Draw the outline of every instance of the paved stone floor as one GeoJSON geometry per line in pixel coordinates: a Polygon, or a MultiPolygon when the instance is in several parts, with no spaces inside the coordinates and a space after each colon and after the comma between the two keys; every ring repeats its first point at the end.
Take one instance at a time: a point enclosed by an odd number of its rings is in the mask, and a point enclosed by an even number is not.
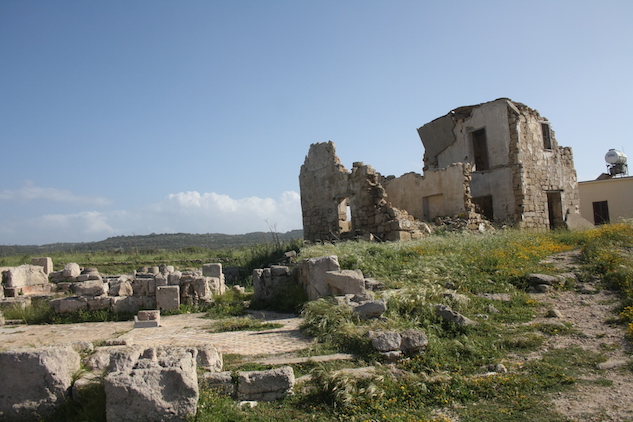
{"type": "Polygon", "coordinates": [[[283,325],[283,328],[261,331],[243,331],[219,333],[209,333],[208,328],[212,320],[201,318],[202,314],[188,314],[169,316],[161,316],[161,326],[153,328],[134,328],[134,322],[113,322],[54,325],[10,325],[0,326],[0,350],[22,347],[35,347],[52,344],[76,341],[97,342],[116,338],[129,341],[134,344],[153,346],[167,345],[184,346],[212,343],[221,353],[248,355],[271,355],[291,352],[309,347],[312,343],[311,339],[303,335],[299,329],[302,320],[293,315],[259,312],[254,316],[283,325]]]}

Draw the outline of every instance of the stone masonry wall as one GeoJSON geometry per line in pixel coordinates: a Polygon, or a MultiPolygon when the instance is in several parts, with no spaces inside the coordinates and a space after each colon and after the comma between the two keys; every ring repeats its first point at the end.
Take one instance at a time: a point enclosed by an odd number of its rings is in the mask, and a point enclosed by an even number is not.
{"type": "Polygon", "coordinates": [[[348,236],[372,235],[384,240],[400,240],[420,238],[427,229],[406,211],[398,209],[388,202],[385,190],[381,183],[382,176],[371,167],[360,162],[354,163],[351,173],[344,168],[336,155],[334,142],[312,144],[299,175],[304,233],[304,238],[309,241],[326,241],[348,236]]]}
{"type": "Polygon", "coordinates": [[[520,103],[514,103],[515,107],[508,107],[508,118],[512,142],[510,146],[510,161],[513,168],[513,186],[516,203],[515,210],[515,220],[518,226],[525,228],[546,228],[550,227],[547,192],[560,192],[563,219],[569,213],[579,214],[579,201],[576,172],[574,168],[571,147],[560,147],[556,141],[554,131],[550,128],[551,149],[544,149],[541,123],[550,123],[536,111],[520,103]]]}

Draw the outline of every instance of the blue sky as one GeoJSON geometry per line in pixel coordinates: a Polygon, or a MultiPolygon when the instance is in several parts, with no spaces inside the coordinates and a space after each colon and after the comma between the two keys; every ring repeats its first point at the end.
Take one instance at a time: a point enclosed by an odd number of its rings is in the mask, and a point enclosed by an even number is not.
{"type": "Polygon", "coordinates": [[[633,88],[633,3],[629,0],[581,1],[554,0],[525,2],[497,1],[316,0],[150,1],[27,1],[0,0],[0,145],[0,244],[36,244],[93,241],[119,235],[179,232],[202,233],[240,233],[301,228],[298,173],[311,143],[333,140],[343,164],[350,169],[353,161],[362,161],[388,176],[421,171],[424,150],[415,129],[457,107],[507,97],[536,109],[551,121],[559,145],[572,147],[579,180],[592,180],[605,170],[604,155],[610,147],[632,153],[629,103],[633,88]]]}

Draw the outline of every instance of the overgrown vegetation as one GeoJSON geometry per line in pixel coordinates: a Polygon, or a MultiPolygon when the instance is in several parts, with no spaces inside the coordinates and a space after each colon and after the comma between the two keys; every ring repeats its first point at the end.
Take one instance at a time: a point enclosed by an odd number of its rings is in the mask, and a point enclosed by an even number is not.
{"type": "MultiPolygon", "coordinates": [[[[361,378],[353,376],[334,364],[297,364],[295,370],[298,375],[310,374],[313,378],[293,395],[279,402],[261,403],[254,408],[239,408],[233,399],[221,396],[212,390],[201,390],[198,413],[191,421],[397,421],[449,421],[454,415],[461,421],[566,421],[551,404],[550,393],[568,391],[594,373],[596,364],[606,359],[605,355],[573,347],[546,351],[544,347],[551,336],[577,334],[572,326],[564,324],[528,324],[538,315],[543,315],[546,309],[526,293],[529,273],[557,274],[558,269],[541,261],[554,253],[581,250],[580,282],[601,280],[603,287],[619,290],[622,300],[618,315],[633,337],[633,225],[624,223],[604,226],[584,232],[555,231],[544,233],[527,231],[507,230],[487,234],[447,233],[412,242],[375,244],[363,241],[316,245],[300,248],[298,244],[272,245],[249,251],[224,252],[233,264],[244,263],[255,267],[270,263],[286,249],[300,250],[300,258],[337,255],[343,269],[360,269],[365,276],[381,280],[389,290],[379,294],[386,300],[388,310],[383,319],[362,321],[351,310],[326,299],[310,302],[303,307],[304,330],[320,341],[319,350],[353,353],[358,359],[347,366],[374,366],[374,371],[361,378]],[[429,341],[425,353],[400,360],[389,367],[369,345],[368,331],[403,330],[409,327],[424,331],[429,341]],[[435,304],[444,304],[478,322],[476,326],[459,326],[444,322],[435,313],[435,304]],[[495,298],[490,294],[504,294],[495,298]]],[[[205,310],[211,320],[229,316],[240,319],[225,319],[224,325],[253,328],[253,321],[244,318],[251,296],[232,292],[205,310]]],[[[286,294],[275,303],[257,305],[293,310],[306,299],[293,294],[286,294]]],[[[253,369],[235,356],[230,370],[253,369]]],[[[596,386],[607,389],[612,385],[607,380],[597,377],[596,386]]],[[[630,371],[632,366],[619,370],[630,371]]]]}
{"type": "MultiPolygon", "coordinates": [[[[374,330],[417,328],[426,332],[429,342],[425,353],[402,360],[392,367],[378,365],[374,375],[360,378],[319,365],[312,368],[312,380],[303,392],[278,403],[262,404],[252,409],[239,409],[231,400],[217,396],[211,391],[203,392],[197,421],[266,421],[270,420],[363,421],[448,421],[454,415],[461,421],[563,421],[568,420],[556,412],[550,401],[550,394],[575,388],[579,381],[594,372],[596,364],[606,359],[604,355],[577,348],[542,350],[550,336],[577,334],[570,324],[526,324],[547,310],[526,293],[527,275],[536,272],[554,275],[558,272],[553,266],[541,263],[542,259],[555,253],[580,249],[582,253],[581,281],[602,279],[605,287],[617,289],[622,297],[621,320],[633,328],[633,285],[631,251],[633,244],[633,226],[620,223],[583,232],[560,231],[545,233],[511,230],[484,235],[452,234],[430,237],[414,242],[380,244],[361,242],[316,245],[301,250],[300,258],[335,254],[344,269],[361,269],[364,275],[383,281],[390,290],[383,295],[389,307],[384,320],[362,321],[350,310],[327,299],[307,303],[304,309],[305,330],[330,350],[354,353],[358,357],[357,366],[381,364],[381,357],[369,347],[367,333],[374,330]],[[436,316],[433,305],[442,303],[478,321],[479,325],[462,327],[446,323],[436,316]],[[482,293],[503,293],[503,300],[494,299],[482,293]],[[525,360],[538,350],[541,358],[525,360]],[[507,371],[489,372],[503,364],[507,371]],[[448,287],[461,295],[445,295],[448,287]]],[[[595,385],[609,389],[611,384],[599,378],[595,385]]]]}

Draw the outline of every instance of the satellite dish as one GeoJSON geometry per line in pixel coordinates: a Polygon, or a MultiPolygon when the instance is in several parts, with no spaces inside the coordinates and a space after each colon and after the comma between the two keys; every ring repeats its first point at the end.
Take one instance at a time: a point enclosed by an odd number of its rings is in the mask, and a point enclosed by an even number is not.
{"type": "Polygon", "coordinates": [[[621,175],[628,174],[627,157],[624,153],[614,149],[610,149],[605,156],[605,160],[607,164],[608,169],[611,176],[621,175]]]}

